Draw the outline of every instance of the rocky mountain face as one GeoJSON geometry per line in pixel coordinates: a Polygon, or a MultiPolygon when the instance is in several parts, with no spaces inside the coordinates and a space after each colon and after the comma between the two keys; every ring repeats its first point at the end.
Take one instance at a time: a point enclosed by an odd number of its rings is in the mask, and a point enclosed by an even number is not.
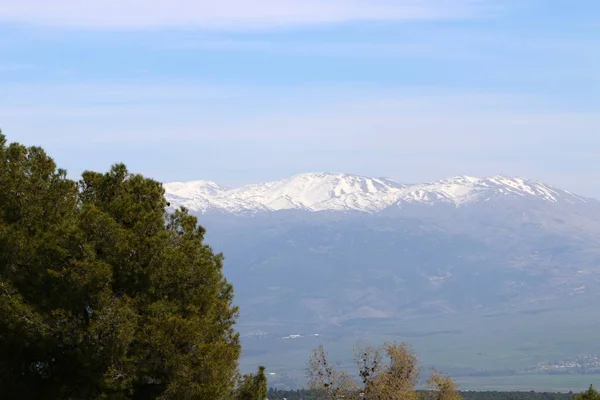
{"type": "Polygon", "coordinates": [[[236,289],[236,302],[241,308],[239,328],[245,346],[241,365],[249,371],[266,362],[278,376],[293,376],[302,385],[309,350],[324,340],[341,361],[358,339],[371,342],[406,341],[414,345],[425,362],[455,374],[509,374],[555,360],[600,353],[597,347],[597,328],[600,318],[596,305],[600,300],[600,203],[532,180],[499,176],[484,178],[462,176],[430,183],[404,184],[389,179],[325,173],[302,174],[280,181],[229,189],[208,181],[165,184],[166,194],[173,207],[186,206],[207,229],[207,241],[216,250],[225,253],[225,273],[236,289]]]}
{"type": "Polygon", "coordinates": [[[383,178],[370,178],[344,174],[312,173],[298,175],[285,180],[230,189],[205,181],[165,184],[167,196],[173,206],[185,206],[199,215],[201,223],[207,227],[209,244],[226,255],[227,274],[235,286],[244,321],[258,321],[337,324],[355,320],[398,318],[412,315],[449,314],[499,309],[594,293],[600,277],[600,203],[536,181],[498,176],[489,178],[459,177],[426,184],[407,185],[383,178]]]}

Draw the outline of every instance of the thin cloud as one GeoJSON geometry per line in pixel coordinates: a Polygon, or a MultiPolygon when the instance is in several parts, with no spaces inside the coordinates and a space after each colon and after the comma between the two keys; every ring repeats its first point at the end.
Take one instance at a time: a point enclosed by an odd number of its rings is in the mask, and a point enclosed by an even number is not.
{"type": "Polygon", "coordinates": [[[264,29],[294,26],[369,21],[374,22],[465,18],[484,15],[498,10],[485,0],[294,0],[221,0],[217,2],[208,0],[93,0],[85,1],[45,0],[21,0],[6,2],[0,6],[0,21],[50,26],[92,29],[106,28],[129,29],[174,27],[235,30],[242,29],[264,29]]]}
{"type": "Polygon", "coordinates": [[[220,101],[218,88],[209,86],[118,86],[70,86],[21,87],[0,85],[0,122],[10,141],[42,146],[76,177],[82,168],[104,170],[113,162],[125,160],[133,170],[164,180],[210,179],[226,183],[231,180],[261,181],[307,170],[342,171],[377,176],[385,175],[409,182],[437,179],[458,174],[485,175],[503,174],[528,176],[553,183],[584,195],[600,195],[586,184],[598,175],[591,166],[598,157],[600,117],[597,109],[581,112],[547,98],[519,93],[488,93],[443,91],[433,88],[372,88],[364,87],[296,88],[224,87],[228,97],[220,101]]]}
{"type": "Polygon", "coordinates": [[[76,86],[37,87],[0,86],[0,91],[10,94],[0,101],[0,120],[4,122],[7,132],[18,128],[18,133],[30,132],[35,135],[39,125],[55,127],[55,137],[63,135],[66,141],[84,143],[97,140],[107,143],[143,143],[149,141],[182,142],[198,144],[220,142],[225,143],[248,142],[264,145],[276,145],[286,149],[303,147],[332,151],[336,149],[371,151],[376,152],[393,146],[414,152],[473,151],[490,147],[497,149],[511,149],[516,146],[536,147],[541,143],[558,145],[567,138],[581,144],[593,138],[600,121],[596,112],[577,112],[534,95],[456,92],[435,90],[430,88],[373,88],[363,87],[297,88],[291,87],[268,90],[263,88],[194,86],[132,86],[76,86]],[[80,135],[83,129],[89,134],[80,135]]]}
{"type": "Polygon", "coordinates": [[[22,64],[0,64],[0,72],[8,72],[6,73],[14,72],[29,71],[34,69],[34,65],[22,64]]]}

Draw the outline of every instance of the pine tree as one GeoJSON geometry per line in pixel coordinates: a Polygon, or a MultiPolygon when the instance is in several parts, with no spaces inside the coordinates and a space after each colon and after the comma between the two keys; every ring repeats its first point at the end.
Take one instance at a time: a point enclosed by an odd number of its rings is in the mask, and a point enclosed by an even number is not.
{"type": "Polygon", "coordinates": [[[573,400],[600,400],[600,394],[594,389],[592,385],[590,385],[587,391],[581,393],[573,396],[573,400]]]}
{"type": "Polygon", "coordinates": [[[128,172],[124,164],[115,165],[108,173],[84,172],[80,182],[72,181],[41,148],[8,143],[0,132],[0,355],[0,392],[5,398],[43,399],[227,399],[232,397],[240,350],[238,334],[233,329],[238,310],[232,306],[233,290],[222,274],[223,258],[204,243],[204,230],[184,208],[168,216],[161,183],[128,172]]]}
{"type": "Polygon", "coordinates": [[[268,388],[267,379],[265,373],[265,367],[260,366],[256,374],[244,375],[241,380],[238,388],[236,392],[236,400],[263,400],[267,399],[268,388]]]}

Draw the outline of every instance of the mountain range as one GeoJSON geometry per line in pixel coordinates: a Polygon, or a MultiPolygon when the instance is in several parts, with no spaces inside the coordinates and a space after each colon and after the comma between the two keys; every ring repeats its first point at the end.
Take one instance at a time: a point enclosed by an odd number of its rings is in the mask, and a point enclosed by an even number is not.
{"type": "Polygon", "coordinates": [[[165,183],[166,196],[173,207],[184,206],[199,217],[199,222],[207,228],[207,243],[225,255],[225,273],[236,289],[236,303],[241,307],[240,328],[245,342],[243,362],[250,366],[272,358],[280,371],[301,371],[309,350],[319,339],[346,345],[357,339],[410,341],[423,354],[425,361],[435,361],[449,371],[467,373],[534,368],[540,362],[600,352],[595,336],[600,317],[594,306],[600,301],[600,201],[583,197],[531,179],[501,176],[481,178],[461,176],[429,183],[405,184],[390,179],[333,173],[304,173],[279,181],[229,188],[207,181],[165,183]]]}
{"type": "Polygon", "coordinates": [[[304,173],[279,181],[248,185],[238,188],[229,188],[210,181],[174,182],[165,185],[167,197],[171,202],[179,206],[184,206],[193,211],[204,213],[217,211],[231,213],[251,213],[294,209],[310,211],[348,211],[377,212],[392,206],[400,206],[407,204],[450,204],[461,206],[481,201],[487,201],[500,197],[516,197],[536,199],[555,203],[566,202],[571,204],[586,203],[587,199],[536,181],[515,177],[498,176],[483,178],[462,176],[430,183],[406,185],[387,178],[374,178],[338,173],[304,173]]]}

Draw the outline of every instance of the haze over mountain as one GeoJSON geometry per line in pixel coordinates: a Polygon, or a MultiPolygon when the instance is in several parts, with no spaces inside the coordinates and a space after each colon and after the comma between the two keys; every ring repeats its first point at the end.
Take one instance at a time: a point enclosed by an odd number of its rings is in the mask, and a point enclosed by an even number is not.
{"type": "Polygon", "coordinates": [[[429,183],[405,184],[388,179],[333,173],[304,173],[279,181],[229,188],[207,181],[164,184],[171,207],[184,206],[199,215],[200,223],[207,227],[207,242],[226,255],[226,274],[236,287],[236,301],[242,309],[240,325],[246,344],[245,362],[252,363],[272,354],[285,355],[289,368],[303,369],[306,351],[317,342],[311,335],[319,332],[321,340],[349,342],[367,335],[367,340],[406,340],[416,345],[426,360],[439,362],[440,354],[456,351],[456,358],[446,361],[445,370],[461,372],[460,365],[467,365],[467,372],[536,367],[537,363],[581,354],[600,353],[593,341],[585,340],[599,321],[594,306],[600,299],[600,202],[526,178],[499,176],[481,178],[461,176],[429,183]],[[570,336],[585,338],[564,342],[562,326],[566,313],[579,316],[569,322],[570,336]],[[473,346],[486,348],[490,355],[482,356],[473,346]],[[516,352],[509,360],[501,357],[508,352],[516,352]]]}

